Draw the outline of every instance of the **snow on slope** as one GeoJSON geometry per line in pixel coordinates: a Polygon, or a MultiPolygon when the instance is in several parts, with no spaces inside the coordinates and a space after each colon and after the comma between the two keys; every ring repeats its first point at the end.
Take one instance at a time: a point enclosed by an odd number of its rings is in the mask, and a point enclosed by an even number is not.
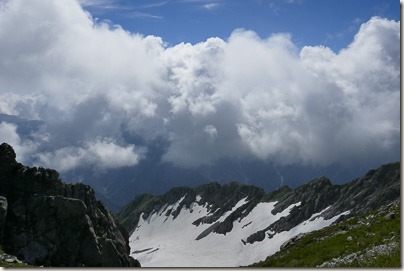
{"type": "MultiPolygon", "coordinates": [[[[262,260],[278,251],[283,243],[298,234],[315,230],[328,226],[338,218],[341,214],[326,221],[320,216],[322,212],[315,214],[310,218],[290,230],[275,234],[271,239],[267,238],[260,242],[243,244],[241,239],[245,240],[249,235],[265,228],[282,217],[288,215],[293,207],[299,206],[301,202],[291,205],[282,212],[275,215],[271,214],[276,202],[260,203],[243,219],[234,221],[232,231],[225,235],[212,232],[201,240],[194,240],[212,224],[201,224],[197,227],[191,223],[199,218],[208,215],[208,202],[203,206],[198,204],[200,197],[196,196],[196,202],[192,203],[189,209],[184,206],[178,216],[174,220],[172,215],[167,217],[165,213],[170,209],[175,210],[184,197],[171,206],[165,206],[145,219],[140,216],[138,226],[130,237],[131,255],[138,259],[143,267],[231,267],[251,264],[262,260]]],[[[229,214],[247,202],[245,197],[237,203],[230,211],[224,214],[218,221],[223,221],[229,214]]]]}

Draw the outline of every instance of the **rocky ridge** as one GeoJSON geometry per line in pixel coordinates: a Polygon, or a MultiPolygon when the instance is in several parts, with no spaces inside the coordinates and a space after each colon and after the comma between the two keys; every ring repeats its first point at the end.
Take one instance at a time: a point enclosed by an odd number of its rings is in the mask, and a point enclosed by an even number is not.
{"type": "Polygon", "coordinates": [[[197,226],[201,223],[212,224],[208,232],[204,232],[199,238],[203,238],[211,232],[226,234],[232,230],[233,222],[240,220],[244,217],[261,202],[277,202],[273,214],[279,213],[292,204],[300,202],[300,206],[295,206],[288,215],[254,233],[243,241],[244,244],[258,242],[273,236],[267,232],[278,233],[289,230],[301,223],[311,218],[313,214],[321,212],[321,216],[326,220],[349,210],[349,214],[340,216],[339,221],[344,220],[350,217],[366,213],[383,205],[388,204],[400,198],[400,163],[396,162],[380,166],[378,169],[371,170],[364,176],[342,185],[333,185],[329,179],[322,177],[315,179],[302,186],[292,189],[286,186],[267,194],[260,188],[253,186],[242,185],[234,182],[226,185],[215,183],[206,184],[195,188],[181,187],[174,188],[165,194],[155,196],[148,194],[139,195],[135,199],[122,209],[119,215],[120,220],[130,233],[135,229],[141,215],[145,219],[162,208],[178,201],[184,197],[175,211],[164,213],[167,217],[171,215],[175,218],[185,205],[186,209],[194,202],[196,197],[200,197],[198,204],[203,205],[208,202],[209,214],[194,221],[193,224],[197,226]],[[226,212],[230,211],[237,202],[247,197],[247,203],[232,212],[224,221],[218,222],[219,218],[226,212]]]}
{"type": "Polygon", "coordinates": [[[140,266],[138,261],[129,256],[128,233],[121,225],[117,219],[101,202],[96,199],[94,191],[91,187],[83,184],[67,184],[60,181],[58,172],[54,170],[34,167],[27,167],[17,162],[15,152],[10,145],[3,143],[0,147],[0,233],[2,249],[8,254],[14,255],[20,260],[33,265],[63,267],[73,267],[77,266],[86,267],[131,267],[140,266]]]}
{"type": "MultiPolygon", "coordinates": [[[[384,238],[383,239],[381,244],[376,244],[370,247],[349,254],[334,258],[319,265],[316,267],[331,267],[346,266],[350,265],[354,262],[358,264],[371,261],[378,256],[383,255],[387,255],[391,254],[394,250],[400,247],[400,242],[396,239],[398,239],[395,232],[390,232],[389,235],[384,238]]],[[[350,230],[361,227],[365,227],[369,228],[375,221],[378,217],[382,217],[383,220],[388,221],[394,219],[400,215],[396,212],[400,205],[400,201],[396,201],[388,205],[383,206],[377,210],[376,214],[371,214],[366,216],[358,221],[352,225],[347,226],[345,231],[336,233],[339,234],[344,234],[348,235],[347,240],[353,241],[354,237],[350,236],[350,230]]],[[[370,232],[365,235],[365,237],[375,236],[375,233],[370,232]]]]}

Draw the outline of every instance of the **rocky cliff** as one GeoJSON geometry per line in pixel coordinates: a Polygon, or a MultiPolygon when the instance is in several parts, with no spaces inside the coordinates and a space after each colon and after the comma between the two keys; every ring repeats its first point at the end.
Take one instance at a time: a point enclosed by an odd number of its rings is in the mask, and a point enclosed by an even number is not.
{"type": "Polygon", "coordinates": [[[3,249],[6,253],[14,255],[25,262],[36,265],[63,267],[131,267],[140,266],[138,261],[129,256],[128,233],[121,225],[117,219],[101,202],[96,200],[95,193],[91,187],[81,184],[67,184],[60,181],[58,172],[54,170],[34,167],[27,167],[17,162],[15,153],[11,146],[3,142],[0,146],[0,238],[3,249]]]}

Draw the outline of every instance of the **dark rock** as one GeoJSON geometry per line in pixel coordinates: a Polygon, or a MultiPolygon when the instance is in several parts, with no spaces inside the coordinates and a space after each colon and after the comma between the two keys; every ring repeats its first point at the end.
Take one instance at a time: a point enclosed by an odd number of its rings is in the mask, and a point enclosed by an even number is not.
{"type": "Polygon", "coordinates": [[[8,205],[7,199],[4,197],[0,196],[0,244],[2,243],[3,237],[3,233],[6,221],[6,217],[7,213],[8,205]]]}
{"type": "Polygon", "coordinates": [[[23,166],[15,161],[15,154],[11,146],[4,143],[0,145],[0,197],[0,224],[1,230],[2,213],[5,209],[1,200],[7,198],[8,203],[7,214],[4,227],[3,249],[9,254],[15,255],[25,262],[36,265],[63,267],[132,267],[141,265],[128,255],[130,251],[127,232],[120,224],[116,217],[100,202],[96,200],[94,191],[88,185],[78,184],[65,184],[59,179],[59,175],[55,170],[40,168],[31,168],[23,166]]]}
{"type": "Polygon", "coordinates": [[[213,230],[219,226],[220,222],[218,222],[214,223],[214,224],[210,226],[206,229],[200,234],[197,236],[195,240],[199,240],[205,237],[210,234],[213,230]]]}
{"type": "Polygon", "coordinates": [[[305,233],[301,233],[291,238],[285,242],[281,245],[280,250],[283,250],[288,248],[294,245],[299,240],[307,234],[305,233]]]}
{"type": "Polygon", "coordinates": [[[395,213],[391,212],[387,214],[387,216],[386,214],[384,218],[387,220],[390,220],[395,218],[395,213]]]}
{"type": "Polygon", "coordinates": [[[264,231],[259,231],[250,235],[247,239],[246,242],[247,243],[253,244],[254,242],[258,242],[264,240],[265,238],[265,231],[263,230],[264,231]]]}

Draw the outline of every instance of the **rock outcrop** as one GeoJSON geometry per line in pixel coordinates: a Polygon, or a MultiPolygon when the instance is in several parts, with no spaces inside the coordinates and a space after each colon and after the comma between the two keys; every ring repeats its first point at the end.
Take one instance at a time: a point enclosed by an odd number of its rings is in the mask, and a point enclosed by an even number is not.
{"type": "Polygon", "coordinates": [[[54,170],[34,167],[27,167],[17,162],[15,153],[11,146],[3,142],[0,146],[0,232],[4,228],[2,244],[3,249],[6,253],[17,256],[22,261],[36,265],[62,267],[133,267],[140,266],[138,261],[129,256],[128,233],[120,224],[116,217],[100,202],[96,200],[94,190],[89,186],[82,184],[67,184],[60,181],[58,172],[54,170]]]}

